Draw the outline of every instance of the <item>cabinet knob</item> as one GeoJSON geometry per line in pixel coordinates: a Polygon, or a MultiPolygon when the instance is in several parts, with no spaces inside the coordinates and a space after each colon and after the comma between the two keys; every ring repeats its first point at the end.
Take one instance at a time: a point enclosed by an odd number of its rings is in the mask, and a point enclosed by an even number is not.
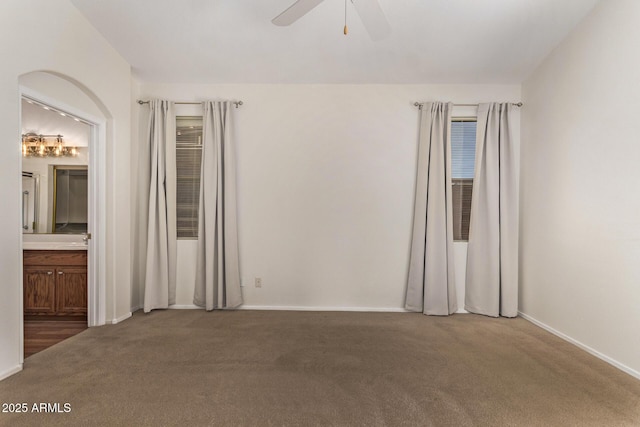
{"type": "Polygon", "coordinates": [[[64,274],[63,271],[58,271],[58,275],[60,275],[64,274]]]}
{"type": "Polygon", "coordinates": [[[54,273],[52,271],[48,271],[47,273],[48,275],[52,275],[54,273]]]}

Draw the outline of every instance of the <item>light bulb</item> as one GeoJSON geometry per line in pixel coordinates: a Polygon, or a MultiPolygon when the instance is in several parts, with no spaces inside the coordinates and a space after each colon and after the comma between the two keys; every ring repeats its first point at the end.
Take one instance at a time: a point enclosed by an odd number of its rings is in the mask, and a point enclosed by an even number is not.
{"type": "Polygon", "coordinates": [[[54,152],[55,156],[60,156],[63,154],[64,150],[63,143],[62,145],[62,140],[59,136],[57,139],[57,144],[56,144],[54,152]]]}

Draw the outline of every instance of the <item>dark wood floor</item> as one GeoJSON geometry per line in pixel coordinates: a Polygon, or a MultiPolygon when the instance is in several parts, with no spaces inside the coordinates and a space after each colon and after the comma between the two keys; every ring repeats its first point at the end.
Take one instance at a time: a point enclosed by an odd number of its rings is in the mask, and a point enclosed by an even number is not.
{"type": "Polygon", "coordinates": [[[87,320],[24,320],[24,357],[26,358],[34,354],[54,345],[87,329],[87,320]]]}

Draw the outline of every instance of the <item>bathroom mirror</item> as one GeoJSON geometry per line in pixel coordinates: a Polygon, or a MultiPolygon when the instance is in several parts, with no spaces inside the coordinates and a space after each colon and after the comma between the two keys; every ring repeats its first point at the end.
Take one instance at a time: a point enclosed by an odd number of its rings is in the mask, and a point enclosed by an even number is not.
{"type": "Polygon", "coordinates": [[[82,234],[88,231],[88,157],[91,126],[67,113],[25,97],[22,101],[22,164],[22,233],[82,234]]]}

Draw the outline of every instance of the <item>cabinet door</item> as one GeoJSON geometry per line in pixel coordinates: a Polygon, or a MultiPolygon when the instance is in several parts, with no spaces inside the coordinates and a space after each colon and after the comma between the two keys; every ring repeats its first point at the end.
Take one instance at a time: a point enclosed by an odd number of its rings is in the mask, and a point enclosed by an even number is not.
{"type": "Polygon", "coordinates": [[[87,269],[84,267],[58,267],[56,271],[57,300],[58,314],[67,315],[86,315],[87,311],[87,269]]]}
{"type": "Polygon", "coordinates": [[[23,279],[24,293],[24,314],[55,314],[57,309],[56,304],[56,280],[54,268],[49,267],[25,266],[23,279]]]}

